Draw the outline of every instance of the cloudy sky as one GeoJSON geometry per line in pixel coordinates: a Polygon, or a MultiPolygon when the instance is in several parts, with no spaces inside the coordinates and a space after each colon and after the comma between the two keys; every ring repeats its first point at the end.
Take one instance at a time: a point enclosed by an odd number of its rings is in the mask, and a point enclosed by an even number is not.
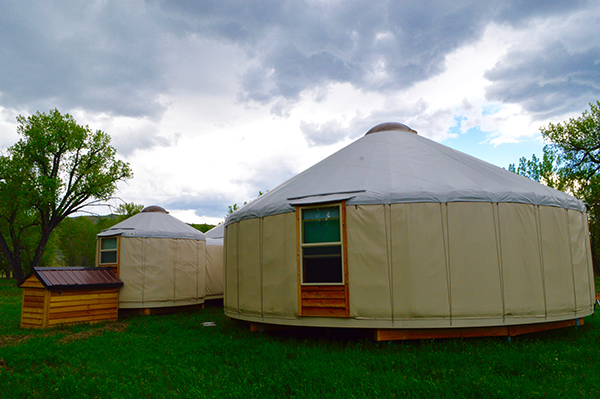
{"type": "Polygon", "coordinates": [[[217,223],[227,214],[228,205],[243,203],[270,189],[362,136],[371,126],[388,121],[403,122],[426,137],[502,167],[542,151],[539,127],[578,116],[600,97],[600,1],[463,0],[379,1],[304,0],[132,1],[0,0],[0,150],[18,141],[15,116],[54,109],[72,114],[78,122],[109,133],[120,157],[131,164],[135,178],[119,186],[118,201],[161,205],[186,223],[217,223]]]}

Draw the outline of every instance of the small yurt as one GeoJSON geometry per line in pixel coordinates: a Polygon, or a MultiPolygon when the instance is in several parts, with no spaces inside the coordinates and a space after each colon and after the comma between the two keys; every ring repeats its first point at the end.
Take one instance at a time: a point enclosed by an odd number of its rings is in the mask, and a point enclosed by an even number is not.
{"type": "Polygon", "coordinates": [[[145,309],[147,313],[160,312],[160,308],[169,308],[204,304],[206,294],[206,240],[203,233],[171,216],[163,208],[156,206],[149,206],[141,212],[110,228],[103,231],[97,235],[97,265],[114,267],[118,276],[124,283],[119,295],[119,309],[145,309]]]}
{"type": "Polygon", "coordinates": [[[206,295],[205,299],[222,299],[224,290],[223,283],[223,258],[224,224],[220,224],[205,233],[206,243],[206,295]]]}
{"type": "Polygon", "coordinates": [[[225,314],[230,317],[251,322],[298,326],[314,326],[376,329],[378,340],[453,335],[508,335],[574,324],[593,313],[594,289],[586,206],[573,197],[425,138],[401,123],[386,123],[375,127],[361,138],[231,214],[225,222],[225,314]]]}

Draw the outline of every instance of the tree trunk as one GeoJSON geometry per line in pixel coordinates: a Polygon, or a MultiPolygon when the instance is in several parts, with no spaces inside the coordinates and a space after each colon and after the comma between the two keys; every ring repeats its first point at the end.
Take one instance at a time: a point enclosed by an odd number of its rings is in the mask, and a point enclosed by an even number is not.
{"type": "Polygon", "coordinates": [[[19,285],[25,281],[25,276],[20,265],[18,267],[14,267],[12,268],[13,272],[13,276],[15,277],[17,281],[17,285],[19,285]]]}
{"type": "Polygon", "coordinates": [[[0,233],[0,249],[6,260],[10,268],[13,272],[13,277],[17,279],[17,285],[21,284],[25,279],[25,277],[22,269],[20,255],[12,253],[8,247],[4,238],[0,233]]]}
{"type": "Polygon", "coordinates": [[[11,277],[11,270],[10,266],[6,263],[4,266],[5,273],[5,277],[6,279],[10,279],[11,277]]]}

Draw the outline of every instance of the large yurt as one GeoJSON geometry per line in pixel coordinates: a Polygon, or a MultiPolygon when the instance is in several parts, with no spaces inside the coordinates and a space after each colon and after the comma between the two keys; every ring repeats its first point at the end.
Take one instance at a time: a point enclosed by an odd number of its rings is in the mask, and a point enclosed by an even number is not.
{"type": "Polygon", "coordinates": [[[593,313],[594,289],[586,206],[573,197],[425,138],[401,123],[385,123],[372,128],[361,138],[231,214],[225,222],[225,314],[230,317],[256,323],[302,326],[365,328],[406,338],[405,332],[435,336],[435,332],[471,332],[475,335],[508,335],[574,324],[593,313]]]}
{"type": "Polygon", "coordinates": [[[149,206],[141,212],[110,228],[103,231],[97,235],[97,266],[113,266],[124,284],[119,293],[119,309],[149,309],[151,314],[152,309],[200,305],[204,303],[206,294],[206,240],[203,233],[175,218],[160,206],[149,206]]]}
{"type": "Polygon", "coordinates": [[[223,283],[223,260],[224,224],[220,224],[205,233],[206,243],[206,299],[222,299],[224,290],[223,283]]]}

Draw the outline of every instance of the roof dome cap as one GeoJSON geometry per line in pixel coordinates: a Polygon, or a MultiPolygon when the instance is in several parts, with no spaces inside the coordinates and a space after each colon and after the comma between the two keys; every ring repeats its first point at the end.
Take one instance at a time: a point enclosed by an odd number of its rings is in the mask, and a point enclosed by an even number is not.
{"type": "Polygon", "coordinates": [[[159,206],[155,205],[153,205],[151,206],[146,207],[140,212],[145,213],[163,213],[167,214],[170,212],[168,212],[163,208],[159,206]]]}
{"type": "Polygon", "coordinates": [[[386,131],[404,131],[412,133],[417,134],[417,132],[406,125],[401,123],[393,122],[386,122],[375,126],[368,131],[365,136],[369,134],[374,133],[386,131]]]}

